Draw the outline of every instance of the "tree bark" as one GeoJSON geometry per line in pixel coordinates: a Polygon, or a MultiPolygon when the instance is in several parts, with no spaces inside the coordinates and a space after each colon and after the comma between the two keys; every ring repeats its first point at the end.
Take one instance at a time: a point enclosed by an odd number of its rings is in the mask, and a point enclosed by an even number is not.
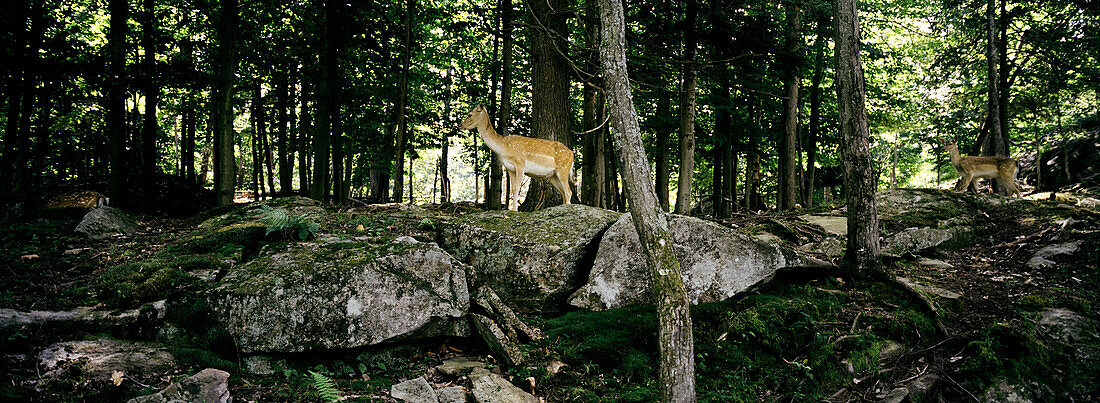
{"type": "MultiPolygon", "coordinates": [[[[4,137],[2,160],[0,160],[0,186],[11,186],[14,172],[16,145],[18,141],[19,119],[21,107],[21,87],[25,70],[26,38],[28,29],[27,22],[27,0],[14,0],[11,8],[15,10],[12,20],[18,22],[11,27],[15,41],[11,62],[12,70],[6,84],[8,100],[4,137]]],[[[111,2],[110,6],[115,6],[115,2],[111,2]]],[[[113,42],[107,46],[116,46],[113,42]]],[[[114,7],[110,11],[114,13],[114,7]]],[[[112,70],[108,70],[109,76],[112,70]]]]}
{"type": "MultiPolygon", "coordinates": [[[[597,207],[605,207],[606,203],[603,192],[606,179],[606,137],[605,130],[600,127],[603,123],[600,117],[604,108],[605,98],[593,85],[586,83],[583,88],[583,122],[582,122],[584,149],[582,160],[582,174],[580,198],[583,203],[597,207]]],[[[598,49],[600,36],[598,27],[599,11],[596,3],[592,1],[586,4],[586,16],[585,20],[586,36],[586,46],[591,53],[586,59],[586,66],[589,71],[594,73],[598,71],[599,61],[598,49]]],[[[595,76],[589,80],[597,85],[595,76]]]]}
{"type": "Polygon", "coordinates": [[[312,135],[313,131],[312,128],[311,99],[315,98],[312,81],[304,77],[303,81],[301,101],[299,106],[300,112],[298,136],[298,155],[299,177],[300,194],[307,197],[311,194],[309,154],[311,148],[312,135]]]}
{"type": "Polygon", "coordinates": [[[289,118],[288,107],[290,103],[292,84],[289,79],[290,71],[295,68],[288,63],[284,67],[289,71],[277,72],[279,81],[277,86],[279,92],[277,96],[278,124],[277,128],[278,134],[278,166],[280,190],[279,194],[283,196],[289,196],[293,190],[292,177],[292,153],[289,146],[288,135],[289,118]]]}
{"type": "MultiPolygon", "coordinates": [[[[571,69],[563,54],[568,48],[566,42],[569,32],[567,28],[567,17],[572,11],[570,2],[565,0],[544,0],[529,2],[528,18],[531,49],[531,121],[532,137],[557,141],[571,148],[572,135],[571,128],[570,89],[571,69]]],[[[520,208],[523,212],[563,204],[562,196],[545,180],[532,178],[526,197],[520,208]]]]}
{"type": "Polygon", "coordinates": [[[415,6],[415,0],[407,0],[404,13],[403,46],[401,58],[401,71],[399,79],[397,122],[395,159],[393,197],[396,202],[402,202],[404,195],[404,162],[408,133],[407,128],[408,78],[411,67],[410,62],[412,41],[411,37],[412,17],[415,6]]]}
{"type": "MultiPolygon", "coordinates": [[[[663,211],[669,211],[670,171],[670,146],[669,142],[670,136],[670,128],[662,125],[656,129],[656,155],[655,168],[656,172],[655,187],[659,205],[663,211]]],[[[662,90],[657,100],[656,113],[658,119],[664,120],[671,116],[671,95],[662,90]]]]}
{"type": "Polygon", "coordinates": [[[233,204],[237,165],[234,156],[235,134],[233,127],[234,113],[233,107],[234,87],[234,73],[237,61],[236,50],[239,21],[237,0],[222,0],[220,17],[217,26],[217,38],[219,42],[219,49],[215,64],[215,82],[213,120],[213,147],[214,189],[216,193],[216,204],[220,206],[233,204]]]}
{"type": "Polygon", "coordinates": [[[728,83],[723,82],[718,84],[718,88],[716,92],[717,103],[715,107],[717,115],[715,119],[714,145],[713,182],[712,186],[714,195],[712,205],[714,218],[727,218],[729,211],[727,201],[729,197],[729,185],[727,181],[735,180],[729,176],[729,167],[733,162],[729,158],[733,138],[730,106],[730,91],[728,83]]]}
{"type": "Polygon", "coordinates": [[[676,207],[676,214],[687,215],[691,209],[695,146],[695,99],[697,71],[694,65],[697,43],[696,26],[697,12],[697,5],[696,0],[687,0],[684,27],[684,39],[683,58],[686,63],[683,68],[680,96],[680,161],[679,178],[676,207]]]}
{"type": "Polygon", "coordinates": [[[746,162],[746,208],[751,211],[759,211],[767,209],[761,193],[761,159],[759,142],[762,130],[760,121],[761,117],[758,113],[758,99],[753,95],[749,95],[750,119],[753,123],[748,131],[749,136],[748,140],[746,162]]]}
{"type": "Polygon", "coordinates": [[[879,246],[879,229],[875,201],[877,182],[869,147],[869,131],[865,103],[864,76],[859,52],[860,40],[857,0],[835,0],[836,14],[836,43],[835,47],[840,130],[842,138],[840,149],[843,167],[848,218],[848,236],[846,258],[856,272],[865,275],[879,275],[884,273],[878,262],[879,246]]]}
{"type": "Polygon", "coordinates": [[[805,139],[806,153],[807,157],[806,161],[802,201],[804,208],[812,208],[815,182],[817,151],[817,144],[821,127],[821,85],[825,69],[824,62],[825,22],[822,18],[818,23],[818,30],[814,48],[814,67],[811,80],[810,95],[810,119],[807,138],[805,139]]]}
{"type": "Polygon", "coordinates": [[[613,128],[614,144],[623,168],[624,182],[630,198],[630,212],[650,269],[658,318],[658,332],[660,356],[659,381],[663,402],[695,402],[693,340],[689,301],[669,232],[670,227],[665,213],[658,208],[656,193],[651,185],[651,177],[628,80],[625,47],[625,25],[622,2],[615,0],[599,0],[603,37],[600,48],[601,64],[613,128]]]}
{"type": "MultiPolygon", "coordinates": [[[[987,66],[987,83],[988,87],[987,100],[987,115],[986,126],[988,130],[988,135],[982,145],[982,155],[989,156],[1007,156],[1007,142],[1002,129],[1001,107],[1000,102],[1001,98],[999,70],[998,37],[996,5],[996,0],[987,0],[987,42],[986,46],[987,66]]],[[[992,188],[997,193],[1003,195],[1008,194],[1007,188],[996,179],[991,179],[992,188]]]]}
{"type": "Polygon", "coordinates": [[[794,209],[798,199],[798,181],[796,176],[799,114],[799,93],[801,78],[800,73],[801,45],[802,41],[801,32],[801,5],[795,3],[795,0],[787,0],[786,4],[788,24],[787,37],[787,53],[784,64],[784,131],[780,138],[779,145],[779,181],[777,207],[781,210],[789,210],[794,209]]]}
{"type": "Polygon", "coordinates": [[[142,133],[142,150],[141,154],[143,203],[146,209],[151,208],[154,201],[154,184],[157,156],[156,138],[158,130],[158,125],[156,113],[159,93],[159,89],[157,85],[156,46],[154,35],[156,31],[156,25],[155,4],[153,0],[143,0],[142,27],[142,45],[144,53],[143,66],[145,71],[144,82],[144,91],[145,100],[142,133]]]}
{"type": "Polygon", "coordinates": [[[124,158],[127,138],[125,120],[125,86],[124,82],[125,58],[125,45],[127,26],[128,0],[109,0],[110,21],[108,51],[108,75],[107,79],[108,91],[108,103],[107,107],[108,119],[107,125],[110,136],[110,165],[109,196],[113,206],[124,206],[126,202],[126,191],[125,187],[126,171],[126,166],[124,158]]]}
{"type": "Polygon", "coordinates": [[[38,75],[33,67],[38,64],[39,56],[39,51],[42,45],[45,22],[44,5],[40,2],[34,2],[31,7],[31,28],[25,61],[27,68],[23,73],[21,111],[19,117],[17,141],[15,145],[15,182],[12,193],[29,197],[29,189],[32,185],[31,181],[30,162],[32,154],[31,145],[31,122],[34,114],[38,89],[38,75]]]}
{"type": "Polygon", "coordinates": [[[451,198],[450,183],[448,172],[448,158],[451,132],[456,132],[459,122],[453,121],[451,112],[451,101],[453,98],[453,81],[454,69],[448,68],[446,72],[447,76],[446,83],[444,107],[444,121],[447,122],[442,132],[441,145],[441,153],[438,170],[439,174],[440,203],[449,203],[451,198]]]}
{"type": "MultiPolygon", "coordinates": [[[[512,56],[513,40],[512,15],[513,9],[511,0],[500,0],[498,13],[501,19],[502,27],[500,100],[498,128],[500,136],[507,136],[509,131],[510,123],[512,80],[512,56]]],[[[499,159],[494,152],[489,151],[489,181],[485,192],[486,208],[490,210],[499,210],[502,205],[501,195],[503,191],[503,172],[499,159]]]]}

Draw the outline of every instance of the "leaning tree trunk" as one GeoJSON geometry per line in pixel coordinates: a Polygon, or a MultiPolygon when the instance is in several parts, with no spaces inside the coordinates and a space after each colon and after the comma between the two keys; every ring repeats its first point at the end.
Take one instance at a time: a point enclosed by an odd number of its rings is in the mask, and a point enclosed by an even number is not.
{"type": "Polygon", "coordinates": [[[674,252],[667,215],[658,208],[656,193],[651,185],[651,177],[628,79],[625,49],[624,16],[621,2],[616,0],[599,0],[603,37],[600,48],[601,64],[613,131],[614,144],[621,163],[623,177],[630,199],[630,212],[651,273],[657,312],[660,361],[659,377],[662,402],[695,402],[693,341],[689,302],[685,286],[681,276],[679,262],[674,252]]]}
{"type": "Polygon", "coordinates": [[[857,5],[857,0],[836,0],[836,42],[835,49],[840,131],[842,138],[840,147],[844,176],[848,222],[848,237],[846,257],[857,273],[868,275],[880,275],[882,268],[878,265],[879,241],[879,227],[875,203],[875,196],[877,183],[869,147],[869,132],[865,104],[864,76],[859,52],[860,38],[857,5]]]}
{"type": "MultiPolygon", "coordinates": [[[[572,134],[571,130],[570,87],[571,77],[569,63],[561,53],[567,48],[565,39],[568,37],[567,16],[572,12],[570,8],[571,2],[564,0],[529,1],[529,29],[531,49],[531,135],[535,138],[559,141],[567,147],[571,147],[572,134]]],[[[519,208],[524,211],[531,211],[560,204],[564,202],[558,193],[547,180],[532,178],[526,198],[519,208]]]]}
{"type": "Polygon", "coordinates": [[[695,27],[697,15],[697,7],[696,0],[687,0],[686,13],[684,28],[684,45],[683,58],[685,62],[683,69],[680,97],[680,153],[681,159],[676,206],[676,213],[687,215],[691,209],[695,145],[695,101],[696,79],[697,73],[694,65],[697,43],[695,27]]]}
{"type": "Polygon", "coordinates": [[[779,177],[777,201],[777,207],[781,210],[793,210],[798,199],[798,182],[796,173],[797,165],[796,160],[797,156],[799,107],[799,91],[801,79],[799,71],[801,44],[801,12],[800,5],[795,4],[794,0],[788,0],[786,5],[788,22],[786,61],[784,63],[784,131],[780,138],[779,145],[779,177]]]}

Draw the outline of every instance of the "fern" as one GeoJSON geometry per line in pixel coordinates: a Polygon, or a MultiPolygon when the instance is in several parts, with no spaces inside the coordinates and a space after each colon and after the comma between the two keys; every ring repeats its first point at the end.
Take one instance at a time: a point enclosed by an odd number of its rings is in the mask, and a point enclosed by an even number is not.
{"type": "Polygon", "coordinates": [[[312,371],[308,371],[311,377],[312,385],[313,387],[324,401],[328,403],[340,402],[343,398],[340,391],[336,386],[334,381],[322,374],[312,371]]]}
{"type": "Polygon", "coordinates": [[[295,215],[289,214],[286,210],[272,207],[265,205],[259,205],[257,209],[262,213],[262,219],[266,227],[265,236],[278,232],[285,238],[295,239],[303,241],[309,240],[315,236],[319,229],[319,225],[317,223],[310,221],[308,215],[295,215]]]}

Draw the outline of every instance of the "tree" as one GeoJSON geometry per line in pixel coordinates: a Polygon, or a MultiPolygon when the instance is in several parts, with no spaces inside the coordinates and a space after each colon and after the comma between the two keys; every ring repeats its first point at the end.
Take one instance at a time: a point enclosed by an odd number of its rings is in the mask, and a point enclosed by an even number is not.
{"type": "MultiPolygon", "coordinates": [[[[108,130],[110,134],[110,171],[109,196],[112,200],[112,204],[119,206],[125,205],[126,199],[125,179],[126,175],[125,153],[126,145],[125,108],[125,91],[123,78],[125,67],[125,36],[126,38],[128,4],[127,0],[110,0],[109,5],[110,18],[108,64],[108,130]]],[[[230,176],[228,201],[223,203],[220,193],[218,199],[218,205],[232,203],[232,176],[230,176]]],[[[218,191],[220,182],[216,171],[215,178],[215,190],[218,191]]]]}
{"type": "Polygon", "coordinates": [[[879,244],[879,227],[875,202],[877,181],[869,146],[869,132],[866,109],[863,68],[860,56],[860,36],[857,0],[835,0],[836,15],[835,19],[836,35],[835,51],[840,130],[842,138],[840,148],[844,177],[847,213],[848,238],[845,258],[857,272],[864,274],[877,274],[881,268],[878,264],[879,244]]]}
{"type": "MultiPolygon", "coordinates": [[[[502,21],[502,41],[501,50],[502,54],[499,114],[499,133],[503,136],[508,135],[510,125],[512,97],[512,50],[513,46],[512,27],[513,9],[511,0],[500,0],[498,13],[502,21]]],[[[486,189],[486,204],[488,210],[499,210],[502,206],[501,195],[503,191],[503,171],[498,158],[495,153],[489,151],[489,185],[486,189]]]]}
{"type": "Polygon", "coordinates": [[[394,181],[393,192],[394,201],[401,202],[404,196],[404,161],[408,139],[408,101],[409,89],[408,81],[411,68],[410,61],[412,49],[412,34],[413,14],[416,4],[415,0],[408,0],[405,5],[404,20],[403,45],[401,57],[401,70],[399,82],[397,109],[396,114],[397,119],[395,163],[393,174],[394,181]]]}
{"type": "MultiPolygon", "coordinates": [[[[571,77],[569,63],[563,53],[567,51],[566,40],[568,35],[567,24],[567,16],[571,13],[568,1],[563,0],[528,1],[529,6],[528,10],[531,72],[531,136],[535,138],[555,140],[571,148],[572,138],[571,125],[572,115],[570,107],[570,85],[571,77]]],[[[526,198],[520,207],[521,210],[530,211],[563,203],[560,196],[547,181],[540,179],[532,179],[526,198]]]]}
{"type": "Polygon", "coordinates": [[[147,208],[152,207],[154,179],[156,173],[157,155],[156,138],[158,130],[157,113],[157,106],[159,94],[156,58],[156,37],[157,33],[156,20],[156,12],[153,0],[143,0],[142,27],[142,45],[144,54],[143,66],[145,71],[143,92],[145,97],[144,114],[141,137],[142,145],[141,149],[143,205],[147,208]]]}
{"type": "Polygon", "coordinates": [[[797,156],[799,113],[799,92],[801,79],[800,70],[800,54],[802,41],[801,32],[801,5],[796,4],[795,0],[787,0],[786,4],[788,24],[787,33],[787,53],[782,63],[784,70],[784,131],[780,138],[779,145],[779,186],[777,206],[780,210],[789,210],[795,208],[798,199],[797,156]]]}
{"type": "MultiPolygon", "coordinates": [[[[1001,104],[1002,99],[1000,87],[1002,81],[999,75],[1000,64],[998,49],[999,45],[997,23],[996,0],[987,0],[987,8],[986,12],[987,22],[986,48],[987,68],[987,113],[986,126],[988,130],[988,135],[982,143],[982,155],[991,156],[1008,156],[1008,142],[1002,127],[1003,122],[1001,114],[1004,110],[1001,104]]],[[[992,179],[993,188],[998,194],[1005,195],[1009,193],[1006,187],[997,180],[992,179]]]]}
{"type": "Polygon", "coordinates": [[[611,118],[613,141],[622,169],[624,181],[630,201],[630,212],[652,276],[653,289],[658,317],[658,332],[660,355],[659,378],[663,402],[694,402],[694,348],[689,303],[678,260],[674,252],[667,215],[658,207],[636,113],[627,72],[625,23],[622,3],[616,0],[599,0],[602,39],[600,49],[601,68],[611,118]]]}
{"type": "Polygon", "coordinates": [[[684,35],[683,54],[684,61],[680,94],[680,159],[679,180],[676,205],[676,213],[686,215],[690,211],[692,202],[692,186],[694,166],[695,142],[695,97],[697,72],[694,64],[697,46],[696,27],[696,21],[698,12],[696,0],[686,0],[686,13],[683,31],[684,35]]]}
{"type": "MultiPolygon", "coordinates": [[[[606,145],[606,133],[602,117],[605,110],[605,96],[597,89],[596,76],[586,77],[583,89],[583,115],[582,119],[583,137],[582,177],[580,198],[583,203],[597,207],[606,207],[606,200],[603,192],[607,176],[606,145]]],[[[598,48],[600,38],[598,8],[594,1],[588,1],[586,5],[585,32],[586,52],[590,52],[584,61],[588,72],[598,72],[599,61],[598,48]]]]}

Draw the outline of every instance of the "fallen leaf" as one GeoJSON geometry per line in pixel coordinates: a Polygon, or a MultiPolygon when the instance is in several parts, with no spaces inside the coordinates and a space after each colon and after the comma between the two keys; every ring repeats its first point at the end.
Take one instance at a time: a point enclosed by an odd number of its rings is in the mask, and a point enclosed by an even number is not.
{"type": "Polygon", "coordinates": [[[115,386],[119,386],[122,382],[124,378],[124,373],[121,371],[114,371],[111,376],[111,380],[114,384],[115,386]]]}
{"type": "Polygon", "coordinates": [[[31,260],[40,258],[40,256],[36,254],[30,254],[26,255],[22,255],[21,258],[23,260],[31,260]]]}

